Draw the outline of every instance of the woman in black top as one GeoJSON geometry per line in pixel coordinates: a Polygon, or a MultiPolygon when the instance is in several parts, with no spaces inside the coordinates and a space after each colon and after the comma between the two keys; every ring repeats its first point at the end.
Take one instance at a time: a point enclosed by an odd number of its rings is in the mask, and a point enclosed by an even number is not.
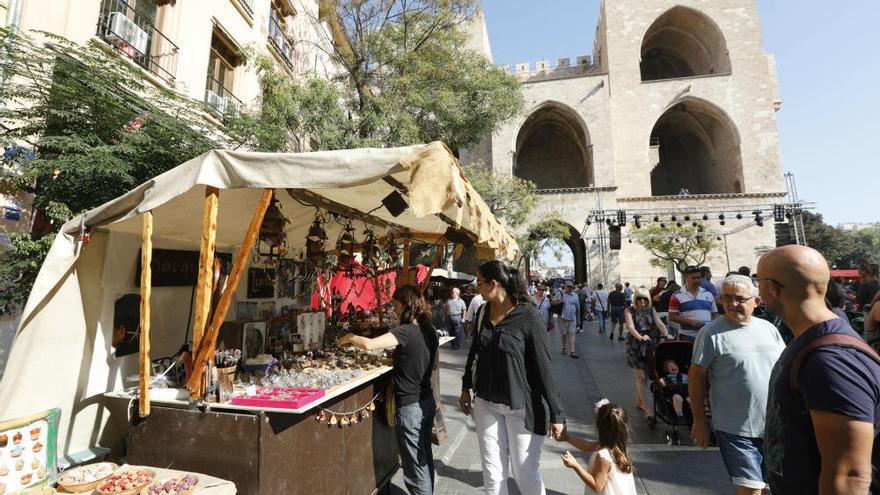
{"type": "Polygon", "coordinates": [[[368,351],[396,346],[394,354],[394,387],[396,408],[395,425],[404,474],[404,481],[410,494],[432,494],[434,484],[434,464],[431,444],[433,421],[436,408],[431,385],[431,374],[436,365],[436,353],[438,346],[438,336],[431,322],[431,313],[417,288],[410,284],[398,288],[391,297],[395,312],[400,318],[400,325],[381,336],[372,339],[348,333],[337,341],[338,347],[348,344],[368,351]]]}
{"type": "Polygon", "coordinates": [[[485,494],[505,493],[508,461],[520,491],[529,494],[544,494],[545,490],[539,471],[539,460],[548,421],[544,405],[545,400],[550,410],[550,433],[555,440],[564,435],[564,417],[546,343],[546,328],[544,320],[528,295],[525,283],[517,270],[506,267],[498,261],[490,261],[477,268],[477,289],[486,302],[476,316],[474,337],[466,364],[460,401],[461,410],[466,414],[473,412],[481,453],[485,494]]]}

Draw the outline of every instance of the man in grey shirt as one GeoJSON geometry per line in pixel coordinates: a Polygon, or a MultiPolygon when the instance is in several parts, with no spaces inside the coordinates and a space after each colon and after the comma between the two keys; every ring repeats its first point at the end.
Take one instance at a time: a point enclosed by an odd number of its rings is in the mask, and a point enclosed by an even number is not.
{"type": "Polygon", "coordinates": [[[709,398],[713,417],[713,424],[722,458],[734,485],[736,495],[760,494],[766,485],[762,471],[764,424],[770,374],[785,345],[777,329],[767,321],[751,316],[759,301],[756,289],[749,278],[738,274],[724,278],[720,298],[725,310],[723,317],[706,324],[697,335],[688,378],[693,417],[692,435],[694,444],[705,448],[709,443],[709,431],[703,405],[709,383],[711,383],[709,398]]]}

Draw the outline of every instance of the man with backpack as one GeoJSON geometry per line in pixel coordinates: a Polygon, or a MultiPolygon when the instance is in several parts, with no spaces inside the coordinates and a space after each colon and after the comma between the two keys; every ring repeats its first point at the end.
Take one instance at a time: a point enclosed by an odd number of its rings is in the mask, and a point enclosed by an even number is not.
{"type": "Polygon", "coordinates": [[[768,310],[780,316],[795,336],[774,367],[770,378],[765,429],[764,457],[771,493],[823,494],[880,493],[880,477],[878,471],[880,456],[880,357],[859,337],[846,320],[840,319],[826,306],[825,295],[830,274],[827,262],[819,252],[805,246],[787,245],[770,251],[761,258],[758,266],[760,295],[768,310]]]}

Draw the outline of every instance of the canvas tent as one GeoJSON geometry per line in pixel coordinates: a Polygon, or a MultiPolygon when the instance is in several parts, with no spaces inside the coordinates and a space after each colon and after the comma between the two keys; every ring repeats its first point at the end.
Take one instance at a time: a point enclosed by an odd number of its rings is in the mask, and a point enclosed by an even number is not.
{"type": "MultiPolygon", "coordinates": [[[[128,409],[103,398],[102,394],[125,386],[125,378],[138,373],[137,354],[116,359],[110,346],[115,299],[138,290],[136,275],[141,238],[142,212],[153,212],[153,248],[199,250],[206,186],[220,189],[216,238],[217,252],[236,253],[264,189],[273,187],[289,222],[285,230],[293,248],[302,244],[317,209],[308,202],[339,206],[369,214],[379,235],[389,225],[411,234],[415,239],[437,240],[450,226],[471,237],[478,247],[495,249],[498,255],[512,259],[518,251],[514,240],[465,178],[461,167],[445,144],[437,143],[390,149],[368,149],[292,154],[211,151],[162,174],[126,194],[64,224],[40,272],[20,321],[0,390],[0,421],[56,407],[63,409],[59,439],[59,453],[72,453],[98,444],[118,449],[128,425],[128,409]],[[383,208],[380,200],[396,189],[402,193],[410,207],[396,218],[383,208]],[[82,245],[78,240],[82,221],[91,231],[91,241],[82,245]]],[[[152,358],[172,355],[181,344],[190,316],[191,287],[165,287],[152,289],[152,358]]],[[[336,240],[341,227],[332,223],[325,226],[330,240],[336,240]]]]}

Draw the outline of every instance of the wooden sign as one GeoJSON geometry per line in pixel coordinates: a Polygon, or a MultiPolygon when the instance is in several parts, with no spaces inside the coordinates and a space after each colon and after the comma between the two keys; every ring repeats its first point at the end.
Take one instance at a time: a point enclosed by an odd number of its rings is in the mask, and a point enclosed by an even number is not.
{"type": "Polygon", "coordinates": [[[275,279],[275,269],[253,268],[249,268],[248,272],[247,289],[247,299],[271,298],[274,297],[275,279]]]}
{"type": "MultiPolygon", "coordinates": [[[[199,251],[172,250],[166,249],[153,249],[151,265],[152,276],[150,284],[154,287],[187,286],[194,286],[198,279],[199,257],[199,251]]],[[[233,256],[229,253],[218,253],[214,254],[225,264],[230,264],[233,256]]],[[[139,261],[136,276],[135,285],[140,286],[141,265],[139,261]]],[[[137,258],[141,258],[140,252],[137,258]]]]}

